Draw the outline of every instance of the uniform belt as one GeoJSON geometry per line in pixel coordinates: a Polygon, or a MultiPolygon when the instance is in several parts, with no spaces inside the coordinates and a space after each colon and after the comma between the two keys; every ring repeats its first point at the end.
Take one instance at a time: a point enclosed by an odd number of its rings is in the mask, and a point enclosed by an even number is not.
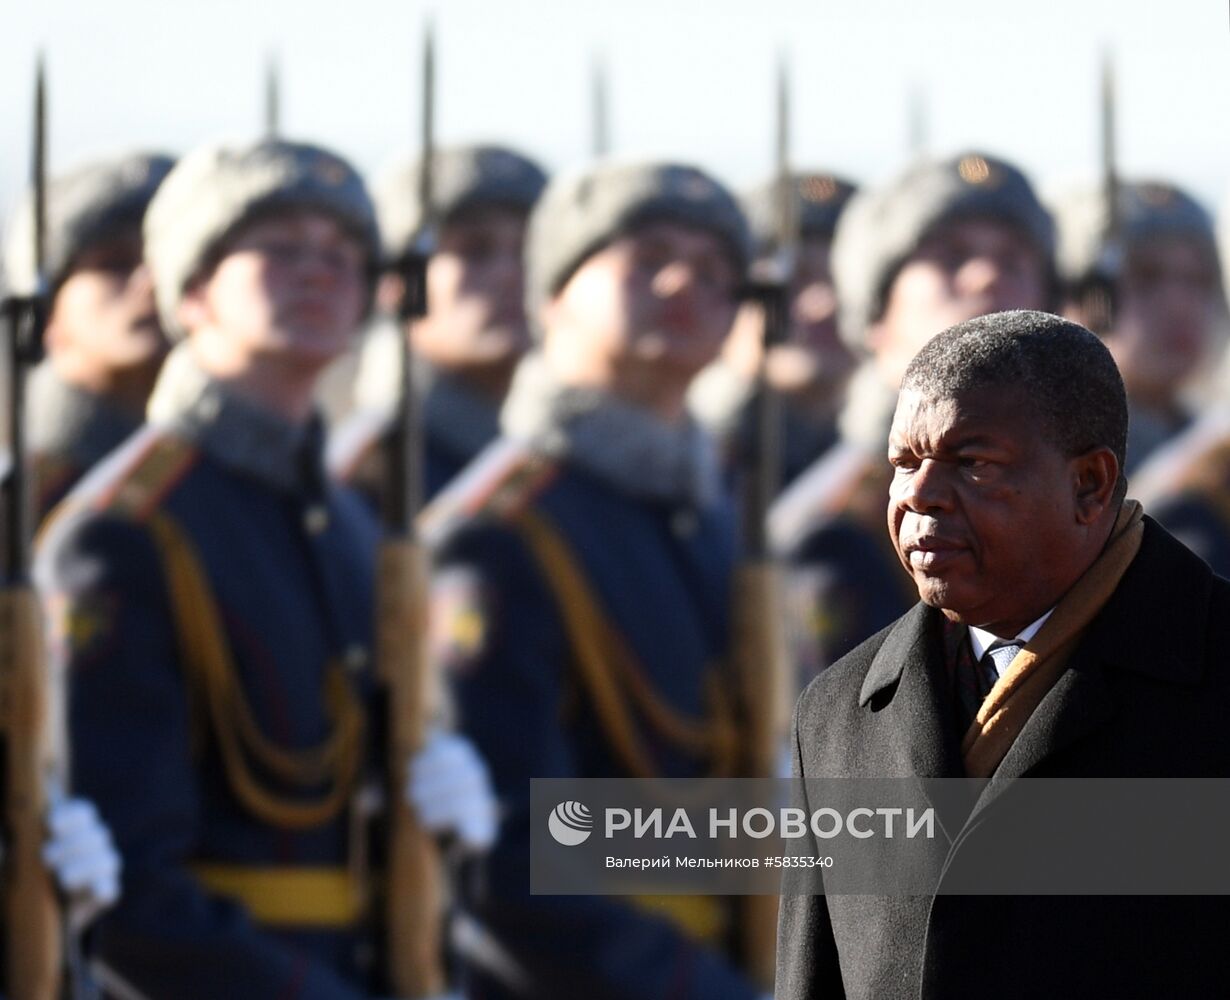
{"type": "Polygon", "coordinates": [[[687,895],[635,895],[627,898],[636,908],[668,921],[693,940],[714,946],[720,944],[729,929],[729,912],[720,897],[687,895]]]}
{"type": "Polygon", "coordinates": [[[284,927],[339,928],[354,925],[363,913],[365,897],[360,881],[352,871],[343,867],[264,867],[217,864],[196,864],[191,866],[192,873],[211,891],[241,903],[258,923],[284,927]]]}

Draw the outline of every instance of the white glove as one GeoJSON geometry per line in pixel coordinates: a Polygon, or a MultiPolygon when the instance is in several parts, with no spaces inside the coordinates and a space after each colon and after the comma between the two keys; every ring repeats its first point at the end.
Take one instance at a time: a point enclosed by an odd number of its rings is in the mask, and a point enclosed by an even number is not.
{"type": "Polygon", "coordinates": [[[411,758],[405,795],[407,803],[414,809],[425,828],[436,833],[454,832],[465,847],[477,851],[489,849],[495,840],[497,825],[497,806],[486,765],[470,741],[454,733],[437,731],[428,738],[423,750],[411,758]]]}
{"type": "Polygon", "coordinates": [[[109,828],[102,821],[91,801],[78,798],[62,798],[48,808],[47,823],[50,834],[41,854],[60,887],[69,896],[68,917],[70,926],[79,931],[120,898],[121,858],[113,843],[109,828]]]}

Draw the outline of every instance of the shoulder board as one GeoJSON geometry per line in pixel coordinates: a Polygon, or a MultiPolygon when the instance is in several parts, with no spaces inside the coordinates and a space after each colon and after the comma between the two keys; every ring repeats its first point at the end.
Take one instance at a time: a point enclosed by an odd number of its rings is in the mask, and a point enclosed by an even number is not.
{"type": "Polygon", "coordinates": [[[770,538],[776,551],[783,553],[791,551],[818,525],[847,511],[877,467],[865,448],[849,442],[840,442],[817,460],[774,501],[768,516],[770,538]]]}
{"type": "Polygon", "coordinates": [[[526,509],[557,476],[559,468],[557,461],[532,450],[523,443],[507,438],[500,438],[489,446],[426,506],[420,515],[417,524],[421,537],[429,547],[436,547],[461,524],[479,518],[504,520],[526,509]]]}
{"type": "Polygon", "coordinates": [[[370,408],[354,412],[330,434],[326,452],[326,466],[332,476],[342,482],[350,482],[358,472],[374,449],[378,448],[385,435],[392,427],[392,415],[385,409],[370,408]]]}
{"type": "Polygon", "coordinates": [[[137,432],[110,456],[88,473],[64,501],[62,505],[121,515],[139,521],[145,520],[197,462],[201,453],[195,445],[161,427],[146,426],[137,432]]]}

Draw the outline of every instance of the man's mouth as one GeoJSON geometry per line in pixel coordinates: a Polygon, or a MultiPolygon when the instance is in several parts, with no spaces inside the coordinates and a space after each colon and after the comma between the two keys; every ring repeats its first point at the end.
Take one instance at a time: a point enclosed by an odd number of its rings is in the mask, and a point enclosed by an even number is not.
{"type": "Polygon", "coordinates": [[[903,549],[911,568],[928,572],[940,571],[967,551],[967,547],[956,541],[937,536],[930,535],[916,537],[905,543],[903,549]]]}

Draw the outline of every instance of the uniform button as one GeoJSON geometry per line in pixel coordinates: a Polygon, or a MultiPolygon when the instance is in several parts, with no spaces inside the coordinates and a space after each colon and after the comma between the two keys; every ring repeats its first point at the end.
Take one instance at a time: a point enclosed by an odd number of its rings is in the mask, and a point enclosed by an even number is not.
{"type": "Polygon", "coordinates": [[[327,509],[323,505],[315,504],[305,509],[303,516],[303,522],[305,529],[309,534],[318,535],[325,531],[328,526],[329,518],[327,509]]]}
{"type": "Polygon", "coordinates": [[[370,659],[366,647],[360,644],[352,644],[345,649],[342,659],[343,664],[346,670],[352,673],[357,673],[365,669],[370,659]]]}

